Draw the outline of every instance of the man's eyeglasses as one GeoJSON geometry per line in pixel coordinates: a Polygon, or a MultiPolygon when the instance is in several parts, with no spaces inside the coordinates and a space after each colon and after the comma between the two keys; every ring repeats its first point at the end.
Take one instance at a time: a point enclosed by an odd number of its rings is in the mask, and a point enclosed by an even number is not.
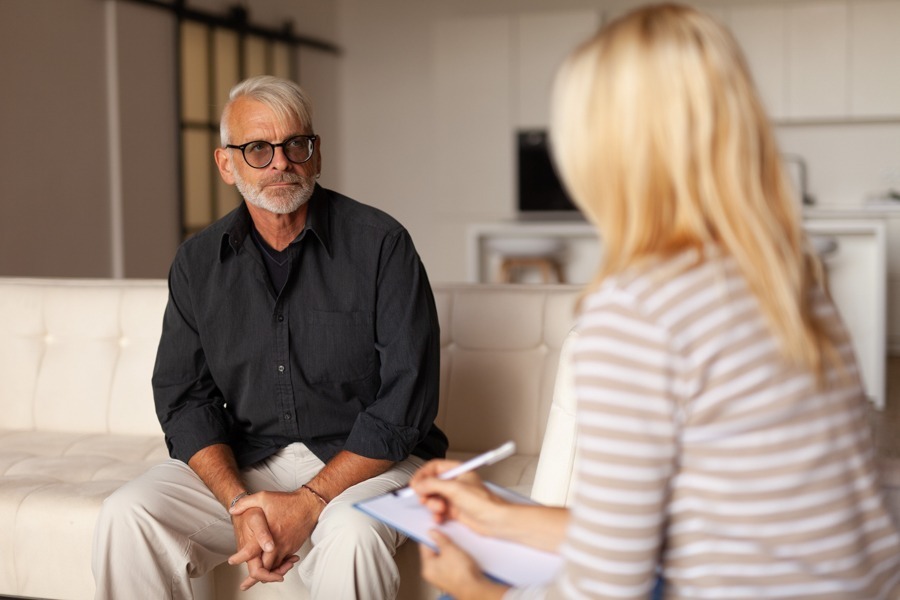
{"type": "Polygon", "coordinates": [[[273,161],[276,147],[282,147],[286,157],[291,163],[300,164],[307,162],[313,155],[315,143],[318,137],[317,135],[297,135],[277,144],[273,144],[266,141],[253,141],[240,145],[227,144],[225,148],[237,149],[241,151],[244,158],[248,165],[254,168],[261,169],[266,167],[273,161]]]}

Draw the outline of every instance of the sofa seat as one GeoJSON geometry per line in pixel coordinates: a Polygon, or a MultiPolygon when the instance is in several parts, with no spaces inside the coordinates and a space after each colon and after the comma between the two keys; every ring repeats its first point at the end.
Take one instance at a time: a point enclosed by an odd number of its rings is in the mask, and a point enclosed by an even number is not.
{"type": "Polygon", "coordinates": [[[142,436],[114,434],[76,434],[61,432],[29,432],[0,430],[0,469],[5,476],[18,475],[52,482],[75,483],[82,481],[126,481],[143,472],[146,468],[167,458],[167,453],[161,435],[142,436]]]}
{"type": "Polygon", "coordinates": [[[0,528],[4,533],[0,538],[0,556],[13,558],[0,560],[0,580],[16,582],[16,589],[3,591],[42,597],[69,597],[64,590],[89,590],[94,587],[89,567],[90,540],[99,506],[110,493],[167,456],[161,435],[148,436],[22,431],[0,431],[0,528]],[[40,568],[28,568],[20,561],[43,555],[49,558],[54,549],[66,549],[66,558],[40,568]],[[58,579],[65,587],[47,584],[58,579]]]}

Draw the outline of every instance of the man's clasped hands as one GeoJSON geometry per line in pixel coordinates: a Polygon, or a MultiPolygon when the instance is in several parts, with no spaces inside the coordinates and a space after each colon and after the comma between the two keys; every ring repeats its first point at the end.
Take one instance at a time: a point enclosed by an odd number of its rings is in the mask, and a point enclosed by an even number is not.
{"type": "Polygon", "coordinates": [[[291,492],[262,491],[242,497],[230,510],[235,533],[237,550],[227,561],[232,565],[246,563],[249,575],[241,584],[240,588],[243,592],[259,582],[266,583],[284,581],[284,576],[300,559],[297,553],[310,536],[324,507],[320,499],[304,488],[291,492]]]}
{"type": "MultiPolygon", "coordinates": [[[[241,584],[240,589],[245,591],[257,583],[282,582],[286,573],[300,560],[297,552],[309,538],[324,507],[317,497],[302,488],[293,492],[262,491],[243,496],[230,510],[236,538],[236,551],[227,561],[232,565],[246,563],[249,575],[241,584]]],[[[509,504],[491,492],[476,474],[469,473],[450,481],[438,479],[439,474],[458,465],[457,461],[436,460],[426,463],[411,479],[410,486],[416,491],[424,505],[433,513],[436,523],[457,520],[482,534],[496,535],[502,527],[509,504]]],[[[423,544],[420,549],[423,566],[423,577],[433,582],[448,578],[485,579],[473,560],[436,529],[431,533],[442,557],[423,544]]]]}

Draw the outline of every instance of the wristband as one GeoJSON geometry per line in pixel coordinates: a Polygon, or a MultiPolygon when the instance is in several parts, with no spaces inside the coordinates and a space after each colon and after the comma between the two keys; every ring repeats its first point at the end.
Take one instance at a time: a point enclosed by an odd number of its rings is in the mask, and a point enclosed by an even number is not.
{"type": "Polygon", "coordinates": [[[242,498],[246,496],[251,495],[252,492],[246,491],[240,493],[234,497],[230,504],[229,510],[234,507],[237,502],[242,498]]]}
{"type": "Polygon", "coordinates": [[[323,507],[328,506],[328,501],[316,491],[304,483],[300,488],[305,489],[315,496],[323,505],[323,507]]]}

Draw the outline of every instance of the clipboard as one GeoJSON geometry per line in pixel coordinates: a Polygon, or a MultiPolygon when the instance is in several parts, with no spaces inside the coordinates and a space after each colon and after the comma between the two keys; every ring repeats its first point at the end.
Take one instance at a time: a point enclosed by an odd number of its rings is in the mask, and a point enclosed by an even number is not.
{"type": "MultiPolygon", "coordinates": [[[[513,586],[523,586],[545,584],[556,578],[562,567],[562,559],[559,555],[501,539],[480,535],[457,521],[452,521],[442,524],[435,523],[432,514],[420,502],[417,496],[406,496],[390,493],[355,503],[356,508],[400,531],[412,539],[436,550],[435,544],[428,535],[429,530],[438,529],[469,554],[481,568],[484,573],[502,583],[513,586]]],[[[509,501],[522,504],[537,504],[530,499],[495,484],[486,483],[493,493],[509,501]]]]}

